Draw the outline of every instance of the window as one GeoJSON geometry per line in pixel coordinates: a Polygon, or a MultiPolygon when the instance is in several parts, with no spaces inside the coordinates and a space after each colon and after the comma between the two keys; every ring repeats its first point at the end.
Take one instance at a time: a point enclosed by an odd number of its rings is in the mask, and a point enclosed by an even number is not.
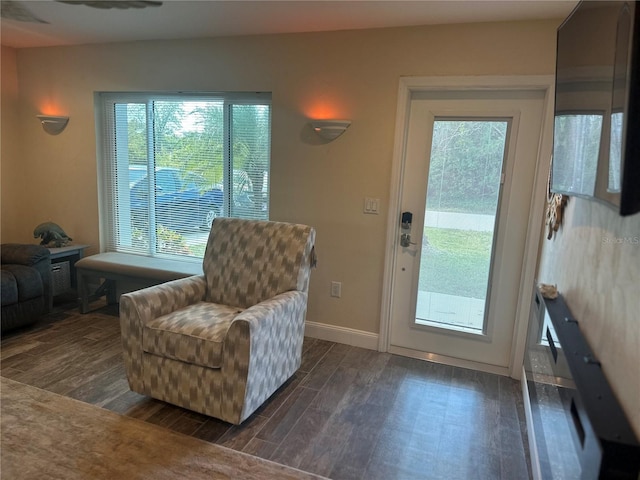
{"type": "Polygon", "coordinates": [[[209,229],[213,220],[218,216],[268,220],[269,216],[270,126],[270,94],[164,94],[102,93],[98,95],[102,142],[100,170],[102,236],[107,250],[153,256],[170,255],[199,258],[203,256],[209,229]]]}

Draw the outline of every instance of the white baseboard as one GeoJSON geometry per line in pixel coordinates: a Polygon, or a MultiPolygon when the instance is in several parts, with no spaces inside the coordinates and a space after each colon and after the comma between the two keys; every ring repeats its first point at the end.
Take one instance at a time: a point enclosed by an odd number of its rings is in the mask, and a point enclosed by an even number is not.
{"type": "Polygon", "coordinates": [[[305,324],[305,336],[338,343],[374,350],[378,350],[378,334],[342,327],[307,321],[305,324]]]}
{"type": "Polygon", "coordinates": [[[521,382],[523,399],[527,428],[527,433],[529,446],[529,450],[532,473],[533,480],[541,480],[542,476],[540,467],[540,463],[537,446],[535,439],[533,420],[530,400],[525,369],[523,364],[521,382]]]}

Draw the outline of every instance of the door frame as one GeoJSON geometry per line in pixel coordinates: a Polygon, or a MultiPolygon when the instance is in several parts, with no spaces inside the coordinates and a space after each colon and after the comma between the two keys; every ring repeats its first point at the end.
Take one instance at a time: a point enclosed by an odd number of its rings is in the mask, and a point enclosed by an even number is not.
{"type": "Polygon", "coordinates": [[[544,210],[553,139],[554,75],[517,75],[513,76],[417,77],[401,77],[399,83],[393,156],[391,177],[383,283],[378,351],[389,352],[393,286],[393,276],[395,268],[399,226],[403,173],[411,99],[413,92],[486,90],[490,91],[533,90],[545,92],[541,133],[539,140],[530,211],[527,226],[527,233],[519,289],[510,361],[508,369],[493,369],[483,364],[426,353],[421,354],[408,350],[404,354],[430,360],[441,360],[453,365],[504,374],[517,379],[521,377],[532,292],[534,287],[543,230],[544,210]]]}

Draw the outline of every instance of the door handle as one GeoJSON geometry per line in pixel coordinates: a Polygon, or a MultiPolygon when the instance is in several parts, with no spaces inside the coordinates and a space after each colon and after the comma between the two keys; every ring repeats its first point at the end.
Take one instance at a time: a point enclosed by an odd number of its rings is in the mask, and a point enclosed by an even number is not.
{"type": "Polygon", "coordinates": [[[400,239],[400,243],[402,247],[409,247],[412,245],[416,245],[416,243],[415,242],[411,242],[411,235],[407,233],[402,233],[400,239]]]}

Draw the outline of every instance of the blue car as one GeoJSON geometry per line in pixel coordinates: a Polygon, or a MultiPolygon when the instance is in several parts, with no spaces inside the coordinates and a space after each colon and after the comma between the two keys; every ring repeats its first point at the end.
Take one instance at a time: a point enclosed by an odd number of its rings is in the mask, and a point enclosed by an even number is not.
{"type": "MultiPolygon", "coordinates": [[[[170,167],[157,167],[155,177],[155,211],[156,225],[161,225],[169,229],[177,231],[186,231],[201,228],[210,228],[214,219],[222,213],[223,195],[221,186],[210,186],[202,176],[170,167]]],[[[149,205],[149,189],[146,166],[129,166],[129,176],[131,213],[134,226],[143,229],[148,225],[149,205]]]]}

